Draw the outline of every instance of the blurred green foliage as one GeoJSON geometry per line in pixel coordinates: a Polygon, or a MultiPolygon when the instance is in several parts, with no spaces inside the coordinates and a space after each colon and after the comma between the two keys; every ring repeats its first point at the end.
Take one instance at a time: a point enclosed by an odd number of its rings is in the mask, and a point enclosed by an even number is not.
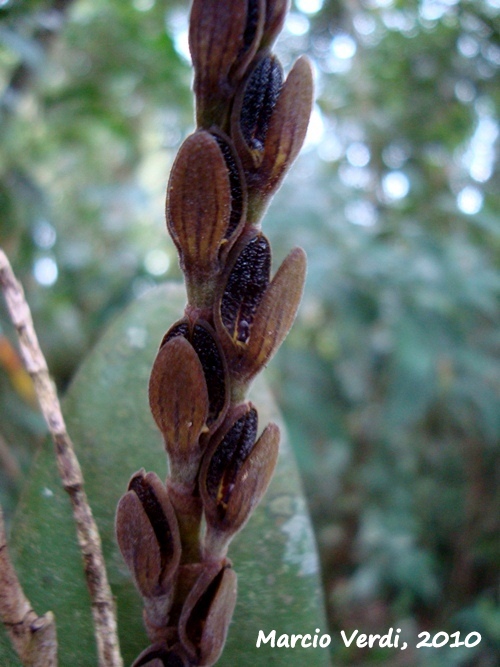
{"type": "MultiPolygon", "coordinates": [[[[500,661],[499,585],[499,440],[500,426],[499,187],[500,29],[498,0],[296,0],[277,50],[286,67],[304,49],[312,56],[317,76],[317,103],[306,148],[268,211],[264,224],[279,259],[294,244],[303,245],[309,256],[308,283],[298,322],[268,372],[285,413],[304,478],[319,542],[332,632],[359,628],[368,633],[400,626],[410,638],[425,629],[482,633],[483,641],[474,649],[433,649],[399,654],[335,647],[338,665],[494,666],[500,661]]],[[[0,0],[0,239],[26,289],[44,350],[62,389],[104,325],[125,303],[157,282],[180,277],[175,253],[163,226],[163,198],[170,165],[181,140],[192,129],[191,73],[186,55],[187,3],[155,0],[0,0]]],[[[8,455],[25,470],[43,429],[36,413],[14,389],[12,371],[4,364],[0,369],[1,502],[12,508],[22,479],[9,468],[8,455]]],[[[14,341],[4,310],[0,305],[0,334],[14,341]]]]}

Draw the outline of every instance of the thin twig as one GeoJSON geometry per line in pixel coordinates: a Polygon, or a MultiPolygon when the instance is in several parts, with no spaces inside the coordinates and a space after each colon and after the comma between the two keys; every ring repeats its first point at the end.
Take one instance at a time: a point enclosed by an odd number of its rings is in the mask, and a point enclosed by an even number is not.
{"type": "Polygon", "coordinates": [[[100,536],[85,493],[82,472],[71,440],[68,435],[54,384],[50,378],[46,361],[40,348],[28,304],[25,299],[22,287],[15,277],[5,253],[0,248],[0,285],[3,291],[11,319],[16,329],[19,338],[20,352],[27,370],[32,378],[42,412],[54,442],[59,473],[64,487],[71,499],[78,540],[84,561],[84,570],[92,602],[92,610],[98,653],[99,667],[122,667],[123,663],[119,648],[114,601],[108,580],[101,548],[100,536]]]}
{"type": "Polygon", "coordinates": [[[57,667],[57,649],[56,628],[53,615],[50,611],[39,618],[35,612],[23,591],[9,556],[2,511],[0,507],[0,617],[6,628],[17,652],[25,667],[57,667]]]}

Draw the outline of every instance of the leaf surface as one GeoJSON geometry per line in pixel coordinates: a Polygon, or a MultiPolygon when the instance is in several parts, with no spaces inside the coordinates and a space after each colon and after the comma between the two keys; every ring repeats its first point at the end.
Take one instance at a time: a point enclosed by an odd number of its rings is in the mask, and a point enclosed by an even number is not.
{"type": "MultiPolygon", "coordinates": [[[[141,602],[118,550],[114,534],[115,508],[132,474],[142,467],[164,478],[167,471],[161,436],[149,411],[147,391],[150,371],[163,334],[182,311],[185,301],[181,287],[170,285],[152,291],[134,303],[112,324],[80,368],[64,401],[64,414],[85,475],[87,493],[100,529],[110,581],[117,601],[121,646],[126,666],[148,645],[142,622],[141,602]]],[[[320,589],[316,549],[297,470],[286,439],[286,432],[265,384],[259,380],[250,394],[257,407],[262,427],[272,420],[280,424],[282,440],[276,473],[266,495],[247,525],[230,546],[229,554],[238,575],[238,599],[225,650],[218,667],[290,666],[328,667],[328,649],[271,648],[270,644],[255,648],[260,629],[267,635],[275,629],[277,639],[281,634],[327,632],[320,589]]],[[[10,546],[23,585],[38,614],[51,609],[56,615],[61,667],[91,667],[97,664],[88,593],[83,579],[82,560],[78,550],[69,502],[58,479],[51,443],[46,441],[37,457],[14,523],[10,546]]],[[[0,632],[0,666],[16,667],[20,665],[2,628],[0,632]]]]}

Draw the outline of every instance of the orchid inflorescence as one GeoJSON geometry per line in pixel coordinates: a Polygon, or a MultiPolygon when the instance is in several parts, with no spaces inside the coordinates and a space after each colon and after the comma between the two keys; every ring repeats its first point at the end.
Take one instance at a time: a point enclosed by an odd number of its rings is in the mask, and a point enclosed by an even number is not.
{"type": "Polygon", "coordinates": [[[269,484],[278,456],[279,428],[271,423],[259,433],[257,407],[244,399],[251,382],[276,352],[295,318],[304,283],[306,259],[300,247],[291,251],[271,280],[271,249],[259,223],[268,203],[300,149],[305,136],[312,103],[312,76],[308,61],[301,57],[284,80],[282,67],[270,49],[284,22],[289,0],[194,0],[191,10],[189,40],[193,64],[197,130],[183,142],[172,168],[167,193],[166,215],[168,229],[178,251],[189,297],[184,316],[165,333],[152,369],[149,390],[150,408],[165,443],[170,473],[165,486],[155,473],[140,471],[134,474],[117,510],[116,528],[119,546],[144,602],[144,620],[151,644],[134,662],[134,667],[170,665],[175,667],[213,665],[221,654],[236,600],[236,575],[227,554],[229,542],[249,518],[269,484]]]}

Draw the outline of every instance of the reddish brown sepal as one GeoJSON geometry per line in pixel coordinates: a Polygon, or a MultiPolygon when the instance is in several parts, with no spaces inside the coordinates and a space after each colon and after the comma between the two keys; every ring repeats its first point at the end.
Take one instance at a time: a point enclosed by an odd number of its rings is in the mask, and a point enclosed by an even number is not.
{"type": "Polygon", "coordinates": [[[269,124],[263,156],[259,171],[259,184],[263,189],[267,198],[277,190],[286,172],[297,156],[305,138],[311,112],[313,99],[313,87],[311,66],[307,57],[301,57],[296,61],[283,86],[269,124]]]}
{"type": "Polygon", "coordinates": [[[149,386],[149,400],[152,413],[156,423],[163,435],[167,452],[170,460],[170,472],[174,479],[188,483],[192,481],[196,475],[202,452],[199,445],[199,439],[208,419],[209,399],[204,371],[198,355],[192,345],[180,334],[172,338],[160,348],[153,366],[149,386]]]}
{"type": "Polygon", "coordinates": [[[155,473],[145,473],[143,469],[132,477],[127,492],[121,499],[118,505],[116,519],[116,530],[117,540],[124,559],[142,596],[157,600],[158,614],[166,618],[168,610],[169,597],[181,555],[180,540],[175,513],[170,502],[166,489],[155,473]]]}
{"type": "Polygon", "coordinates": [[[218,144],[226,164],[230,184],[231,196],[231,209],[229,222],[224,241],[225,243],[222,248],[225,255],[236,239],[245,221],[247,200],[245,179],[243,169],[239,157],[236,152],[232,141],[226,134],[211,127],[211,133],[215,138],[218,144]]]}
{"type": "Polygon", "coordinates": [[[214,330],[206,321],[199,319],[194,322],[184,318],[172,326],[170,330],[164,335],[160,348],[173,338],[180,336],[185,338],[190,342],[197,354],[202,367],[208,389],[208,396],[209,404],[207,420],[207,425],[210,432],[214,432],[222,421],[226,413],[229,400],[229,381],[227,375],[226,361],[214,330]]]}
{"type": "Polygon", "coordinates": [[[267,56],[262,58],[254,65],[253,69],[240,90],[236,99],[232,117],[232,135],[246,173],[250,174],[257,168],[261,161],[270,121],[282,87],[283,75],[282,68],[276,56],[267,56]]]}
{"type": "Polygon", "coordinates": [[[207,131],[197,131],[185,140],[173,165],[168,186],[166,212],[168,229],[179,252],[181,267],[185,273],[189,300],[191,304],[200,308],[210,304],[213,297],[214,281],[220,269],[219,253],[227,234],[231,219],[231,185],[227,165],[217,139],[207,131]]]}
{"type": "Polygon", "coordinates": [[[243,382],[248,383],[269,361],[276,352],[288,333],[296,315],[303,291],[306,269],[306,256],[302,248],[295,248],[284,260],[263,296],[255,313],[247,347],[238,364],[236,373],[243,382]]]}
{"type": "MultiPolygon", "coordinates": [[[[232,378],[232,394],[234,399],[240,397],[253,377],[265,366],[277,350],[287,334],[295,318],[301,297],[305,278],[306,260],[304,251],[299,248],[294,249],[286,258],[269,284],[257,269],[258,263],[253,263],[251,268],[239,258],[252,255],[248,249],[250,244],[266,238],[259,234],[241,251],[230,272],[216,314],[216,325],[228,364],[229,372],[232,378]]],[[[262,258],[267,256],[267,252],[262,252],[262,258]]]]}
{"type": "Polygon", "coordinates": [[[219,657],[223,649],[229,624],[232,617],[236,600],[237,586],[237,576],[229,564],[211,563],[205,566],[202,573],[191,590],[184,604],[179,623],[179,637],[184,648],[195,664],[202,665],[213,665],[219,657]]]}
{"type": "Polygon", "coordinates": [[[159,642],[150,646],[141,653],[130,667],[192,667],[192,664],[181,645],[177,644],[171,648],[164,642],[159,642]]]}
{"type": "Polygon", "coordinates": [[[249,241],[245,240],[238,249],[236,258],[228,274],[220,304],[220,320],[226,332],[234,343],[246,343],[248,339],[255,313],[270,280],[271,254],[269,242],[263,234],[259,233],[251,237],[249,241]]]}
{"type": "Polygon", "coordinates": [[[267,12],[266,5],[269,0],[246,0],[247,8],[247,14],[243,42],[243,46],[238,55],[238,59],[232,69],[230,78],[235,84],[242,78],[246,71],[248,66],[252,61],[258,49],[263,36],[263,32],[265,24],[267,12]]]}
{"type": "Polygon", "coordinates": [[[234,89],[249,63],[253,58],[261,40],[265,16],[265,0],[234,1],[208,0],[194,0],[191,11],[189,37],[189,43],[195,74],[194,89],[196,97],[196,113],[198,126],[208,128],[213,125],[223,126],[234,89]]]}
{"type": "Polygon", "coordinates": [[[204,507],[207,529],[205,539],[205,553],[207,558],[223,557],[230,540],[234,535],[246,522],[266,490],[272,475],[277,458],[279,445],[279,428],[274,424],[268,425],[256,442],[257,428],[257,412],[252,404],[243,404],[235,408],[217,434],[217,439],[204,456],[200,478],[200,488],[204,507]]]}
{"type": "Polygon", "coordinates": [[[264,78],[260,84],[257,76],[259,64],[254,71],[256,76],[250,77],[238,94],[232,114],[232,134],[246,174],[248,201],[247,223],[258,224],[270,198],[276,191],[281,183],[286,172],[297,156],[306,135],[313,99],[312,69],[307,58],[302,56],[296,62],[283,85],[277,90],[278,94],[265,96],[266,85],[273,91],[272,79],[264,78]],[[261,110],[256,116],[253,108],[259,99],[268,99],[261,110]],[[260,96],[253,90],[258,83],[260,87],[260,96]],[[247,117],[254,119],[250,123],[247,117]]]}
{"type": "Polygon", "coordinates": [[[270,47],[278,35],[282,30],[290,4],[289,0],[267,0],[266,7],[266,17],[264,26],[263,35],[260,47],[261,49],[270,47]]]}

